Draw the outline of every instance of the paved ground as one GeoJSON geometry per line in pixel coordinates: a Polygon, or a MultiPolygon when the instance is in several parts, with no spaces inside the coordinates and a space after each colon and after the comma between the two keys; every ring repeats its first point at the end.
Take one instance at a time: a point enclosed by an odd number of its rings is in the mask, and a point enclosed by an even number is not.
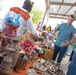
{"type": "Polygon", "coordinates": [[[69,58],[69,56],[65,56],[65,59],[64,57],[61,63],[61,65],[65,74],[67,73],[68,67],[68,63],[67,65],[69,58]]]}

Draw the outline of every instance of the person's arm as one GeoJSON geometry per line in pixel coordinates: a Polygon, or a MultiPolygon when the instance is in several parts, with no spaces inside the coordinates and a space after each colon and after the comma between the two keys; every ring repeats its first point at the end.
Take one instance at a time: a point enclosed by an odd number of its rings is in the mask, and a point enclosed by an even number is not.
{"type": "Polygon", "coordinates": [[[71,44],[76,41],[76,29],[74,28],[72,36],[72,38],[69,43],[70,44],[71,44]]]}
{"type": "Polygon", "coordinates": [[[59,31],[60,30],[60,26],[52,30],[52,35],[56,36],[55,35],[56,31],[59,31]]]}
{"type": "Polygon", "coordinates": [[[35,34],[36,32],[36,31],[33,25],[31,18],[27,21],[27,28],[31,33],[35,34]]]}
{"type": "Polygon", "coordinates": [[[71,44],[75,41],[74,37],[73,37],[68,44],[70,45],[71,44]]]}
{"type": "Polygon", "coordinates": [[[65,41],[61,43],[65,46],[71,45],[75,40],[73,37],[70,41],[65,41]]]}
{"type": "Polygon", "coordinates": [[[72,39],[69,41],[63,42],[64,45],[67,46],[71,44],[76,41],[76,33],[75,29],[73,30],[72,39]]]}

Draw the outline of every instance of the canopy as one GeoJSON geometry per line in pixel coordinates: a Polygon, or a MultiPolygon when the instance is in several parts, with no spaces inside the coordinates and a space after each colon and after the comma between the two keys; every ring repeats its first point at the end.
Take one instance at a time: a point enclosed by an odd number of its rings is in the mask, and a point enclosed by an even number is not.
{"type": "Polygon", "coordinates": [[[46,6],[47,14],[49,18],[54,18],[67,19],[68,17],[68,15],[76,13],[76,0],[45,0],[46,6]]]}

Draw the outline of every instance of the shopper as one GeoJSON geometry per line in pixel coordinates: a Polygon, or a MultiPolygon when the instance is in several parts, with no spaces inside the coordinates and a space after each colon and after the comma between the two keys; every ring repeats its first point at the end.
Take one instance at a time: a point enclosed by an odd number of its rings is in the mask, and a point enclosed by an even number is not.
{"type": "Polygon", "coordinates": [[[55,27],[55,31],[54,29],[52,33],[53,33],[54,36],[55,34],[56,33],[54,32],[59,31],[58,38],[57,36],[56,42],[54,46],[54,51],[53,55],[52,60],[55,61],[58,54],[57,63],[59,66],[61,63],[61,61],[67,49],[68,45],[72,44],[73,40],[74,42],[73,36],[75,32],[75,28],[72,24],[75,19],[74,15],[70,15],[68,18],[68,19],[67,23],[64,23],[60,24],[56,29],[55,27]]]}

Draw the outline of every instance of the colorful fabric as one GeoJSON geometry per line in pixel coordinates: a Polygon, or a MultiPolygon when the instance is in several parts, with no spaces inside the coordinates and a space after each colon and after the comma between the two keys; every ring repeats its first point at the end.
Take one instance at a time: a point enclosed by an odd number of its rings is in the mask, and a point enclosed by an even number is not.
{"type": "Polygon", "coordinates": [[[73,47],[74,50],[76,47],[76,42],[73,47]]]}
{"type": "Polygon", "coordinates": [[[48,32],[50,32],[51,28],[50,30],[50,27],[46,27],[45,30],[48,32]]]}
{"type": "Polygon", "coordinates": [[[26,20],[28,20],[30,17],[28,13],[24,11],[17,7],[13,7],[9,10],[12,11],[13,11],[18,14],[22,14],[20,15],[26,20]]]}
{"type": "Polygon", "coordinates": [[[13,33],[11,29],[9,28],[4,28],[3,31],[4,35],[8,37],[5,38],[10,38],[10,39],[16,36],[16,32],[13,33]]]}
{"type": "Polygon", "coordinates": [[[30,52],[31,48],[29,48],[34,46],[34,45],[31,39],[27,38],[24,42],[22,47],[25,51],[26,52],[30,52]]]}
{"type": "Polygon", "coordinates": [[[21,16],[22,15],[18,14],[17,18],[11,17],[7,17],[6,20],[6,24],[8,24],[14,26],[20,26],[20,24],[21,24],[19,19],[21,16]]]}

